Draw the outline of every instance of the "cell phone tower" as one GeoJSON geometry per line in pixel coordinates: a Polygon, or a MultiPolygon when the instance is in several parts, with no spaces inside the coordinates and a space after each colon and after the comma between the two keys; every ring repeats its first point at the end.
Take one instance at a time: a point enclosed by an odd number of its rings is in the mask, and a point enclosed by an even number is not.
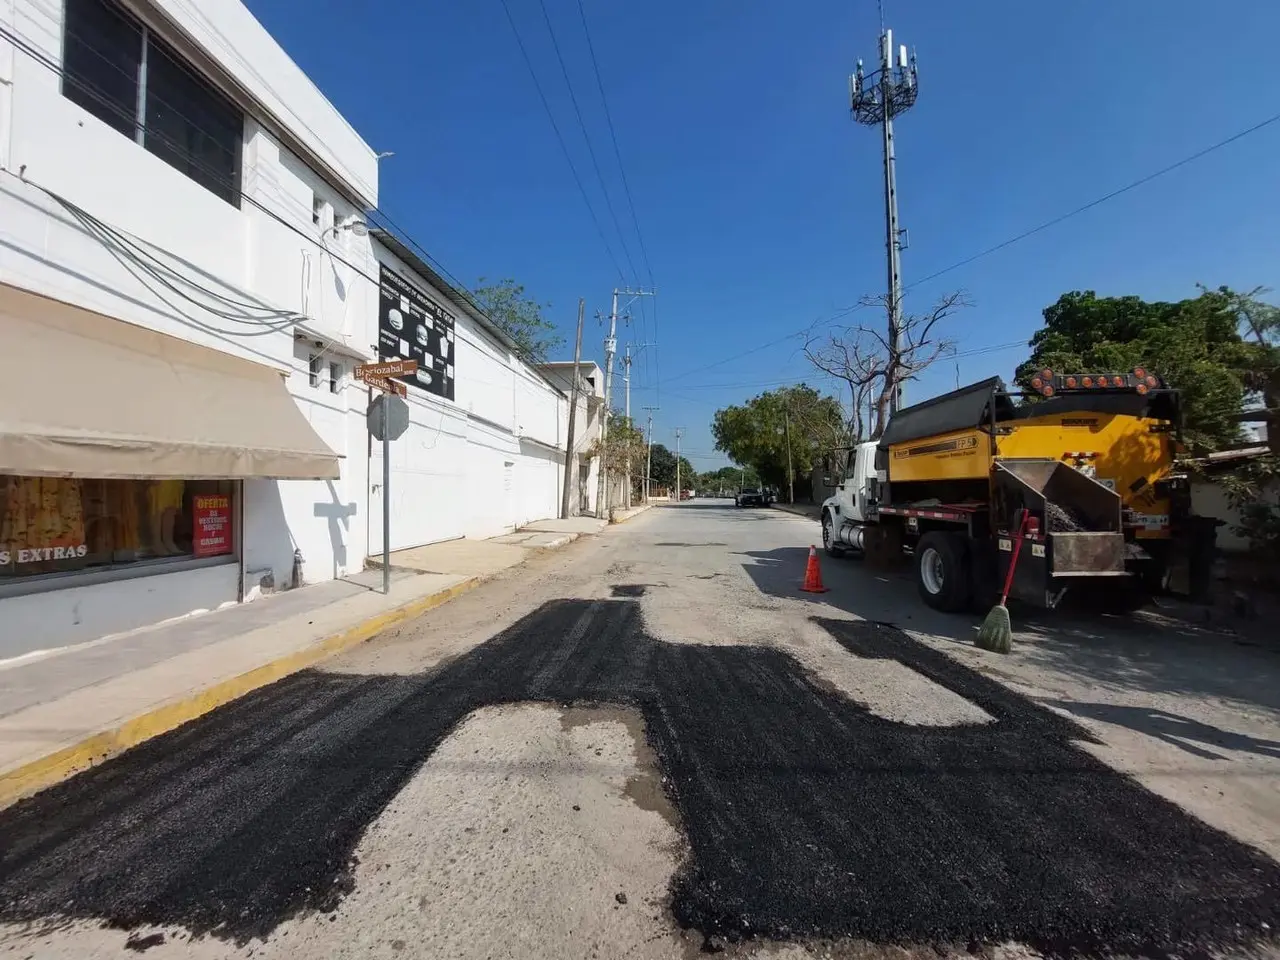
{"type": "MultiPolygon", "coordinates": [[[[918,90],[916,57],[913,51],[909,58],[905,44],[894,49],[892,30],[884,28],[881,14],[880,67],[865,75],[862,59],[858,61],[856,71],[849,79],[851,113],[855,121],[868,126],[879,125],[882,131],[888,280],[887,304],[889,339],[896,354],[902,346],[901,313],[902,284],[900,254],[905,245],[898,221],[895,163],[894,119],[915,105],[918,90]]],[[[890,411],[897,410],[903,403],[903,381],[898,379],[890,396],[890,411]]]]}

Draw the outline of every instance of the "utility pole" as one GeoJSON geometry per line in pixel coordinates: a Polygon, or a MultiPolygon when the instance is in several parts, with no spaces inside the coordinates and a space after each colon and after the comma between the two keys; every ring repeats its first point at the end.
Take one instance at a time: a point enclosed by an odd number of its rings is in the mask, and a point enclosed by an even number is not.
{"type": "MultiPolygon", "coordinates": [[[[635,344],[627,343],[623,359],[623,371],[625,402],[624,414],[630,426],[631,420],[631,368],[633,360],[632,347],[636,347],[638,351],[652,344],[646,343],[635,344]]],[[[631,507],[631,497],[632,483],[630,454],[628,452],[626,472],[626,507],[631,507]]]]}
{"type": "Polygon", "coordinates": [[[648,434],[645,478],[644,483],[644,501],[647,505],[650,500],[652,451],[653,441],[653,413],[660,409],[656,406],[647,406],[643,408],[648,412],[648,434]]]}
{"type": "MultiPolygon", "coordinates": [[[[884,28],[882,18],[880,40],[880,68],[864,76],[862,60],[858,60],[855,74],[850,77],[850,100],[852,117],[861,124],[881,127],[884,175],[887,263],[887,306],[889,333],[888,341],[892,348],[891,366],[900,358],[902,345],[902,292],[900,251],[905,245],[898,221],[896,182],[896,158],[893,119],[911,108],[916,102],[918,91],[916,58],[913,52],[908,59],[906,45],[894,50],[892,31],[884,28]]],[[[900,408],[904,399],[903,382],[895,367],[895,383],[891,385],[890,413],[900,408]]]]}
{"type": "MultiPolygon", "coordinates": [[[[653,295],[652,291],[613,288],[612,297],[612,306],[609,318],[609,332],[604,341],[605,365],[605,387],[604,422],[602,426],[601,438],[602,448],[606,445],[608,434],[608,422],[611,411],[611,398],[613,370],[617,344],[618,301],[620,296],[628,296],[632,298],[627,305],[639,297],[653,295]]],[[[598,498],[598,518],[608,518],[609,487],[607,466],[602,450],[602,459],[599,475],[598,498]]],[[[629,315],[621,317],[624,321],[629,320],[629,315]]]]}
{"type": "Polygon", "coordinates": [[[792,463],[792,456],[789,426],[789,409],[784,406],[784,430],[786,439],[787,461],[788,480],[789,490],[789,503],[794,505],[794,477],[792,463]]]}
{"type": "Polygon", "coordinates": [[[605,365],[605,398],[601,431],[601,461],[598,473],[597,517],[603,519],[608,517],[608,498],[609,488],[607,462],[607,443],[611,405],[612,374],[614,357],[616,353],[616,328],[618,316],[617,309],[619,292],[616,287],[613,292],[609,331],[604,341],[605,365]]]}
{"type": "Polygon", "coordinates": [[[683,426],[675,428],[676,446],[676,502],[679,503],[682,499],[682,490],[680,454],[680,443],[684,430],[683,426]]]}
{"type": "Polygon", "coordinates": [[[567,519],[570,515],[571,479],[571,466],[573,467],[572,476],[576,476],[578,469],[578,461],[574,450],[575,440],[576,410],[579,398],[581,349],[585,306],[585,300],[580,297],[578,310],[577,327],[568,423],[568,435],[564,471],[561,510],[561,517],[567,519]]]}
{"type": "MultiPolygon", "coordinates": [[[[632,361],[631,350],[632,345],[628,343],[625,350],[624,359],[624,414],[629,429],[632,425],[631,420],[631,365],[632,361]]],[[[631,467],[630,444],[628,448],[625,473],[625,488],[624,502],[627,509],[632,506],[631,501],[632,486],[631,467]]]]}

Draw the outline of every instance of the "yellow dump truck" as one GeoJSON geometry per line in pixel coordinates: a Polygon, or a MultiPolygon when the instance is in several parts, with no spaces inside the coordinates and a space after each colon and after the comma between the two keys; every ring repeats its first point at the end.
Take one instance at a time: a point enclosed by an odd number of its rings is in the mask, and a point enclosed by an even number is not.
{"type": "Polygon", "coordinates": [[[1032,394],[1014,393],[995,377],[895,412],[880,439],[851,449],[843,477],[828,479],[837,492],[822,504],[823,545],[833,556],[856,551],[881,560],[911,552],[920,596],[931,608],[952,611],[990,603],[998,584],[1003,582],[1023,518],[1030,518],[1010,595],[1052,609],[1070,592],[1096,597],[1112,608],[1134,608],[1177,578],[1191,593],[1202,593],[1208,582],[1215,520],[1191,516],[1188,479],[1178,471],[1179,395],[1152,372],[1139,368],[1120,374],[1058,374],[1046,369],[1034,378],[1032,394]]]}

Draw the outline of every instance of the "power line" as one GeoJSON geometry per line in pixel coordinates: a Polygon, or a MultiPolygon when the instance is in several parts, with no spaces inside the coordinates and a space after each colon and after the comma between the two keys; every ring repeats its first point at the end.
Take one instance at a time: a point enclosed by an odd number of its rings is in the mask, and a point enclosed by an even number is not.
{"type": "Polygon", "coordinates": [[[803,331],[798,331],[743,352],[706,365],[682,372],[666,379],[667,383],[707,370],[712,369],[759,352],[803,335],[803,331]]]}
{"type": "Polygon", "coordinates": [[[593,168],[602,190],[606,206],[618,235],[620,245],[633,277],[638,280],[638,275],[625,240],[625,236],[614,208],[589,134],[554,30],[544,0],[539,0],[539,5],[552,42],[552,46],[561,70],[579,126],[583,136],[593,168]]]}
{"type": "Polygon", "coordinates": [[[620,278],[625,279],[625,275],[607,239],[604,231],[568,149],[537,75],[526,47],[509,8],[508,0],[500,0],[525,64],[573,177],[604,247],[620,278]]]}
{"type": "MultiPolygon", "coordinates": [[[[189,158],[197,169],[235,193],[237,199],[245,201],[284,227],[319,248],[321,252],[376,286],[380,284],[380,279],[334,251],[319,238],[288,220],[236,186],[234,179],[195,156],[189,158]]],[[[495,321],[471,294],[467,286],[456,278],[382,209],[365,211],[376,227],[379,219],[392,228],[389,232],[395,233],[411,246],[446,279],[451,282],[477,313],[496,325],[495,321]]],[[[101,99],[102,91],[66,72],[62,66],[31,45],[30,41],[0,25],[0,36],[37,63],[91,96],[101,99]]],[[[113,69],[128,77],[133,76],[100,53],[73,31],[67,29],[66,34],[69,38],[81,41],[84,47],[92,52],[113,69]]],[[[193,130],[207,137],[208,133],[180,110],[156,95],[155,100],[163,104],[178,118],[182,120],[193,130]]],[[[31,180],[18,175],[20,180],[44,192],[57,202],[65,204],[65,200],[31,180]]],[[[183,62],[181,67],[186,74],[204,83],[202,78],[183,62]]],[[[135,124],[144,135],[152,131],[144,122],[135,124]]],[[[219,328],[206,328],[216,333],[219,328]]],[[[226,301],[240,306],[239,302],[226,301]]]]}
{"type": "MultiPolygon", "coordinates": [[[[910,290],[955,270],[995,253],[1178,169],[1280,121],[1280,112],[1150,174],[1144,176],[1070,211],[1014,236],[1002,242],[952,264],[907,285],[903,290],[910,290]]],[[[729,358],[669,377],[667,383],[744,357],[806,333],[801,330],[729,358]]],[[[828,322],[861,309],[861,303],[847,307],[821,322],[828,322]]]]}
{"type": "MultiPolygon", "coordinates": [[[[622,157],[611,113],[582,0],[578,0],[578,8],[611,139],[636,237],[649,280],[650,289],[657,290],[650,258],[648,254],[622,157]]],[[[661,341],[658,320],[658,304],[655,296],[652,324],[653,330],[653,382],[660,392],[659,346],[661,341]]],[[[641,307],[642,318],[648,323],[643,301],[641,307]]],[[[646,355],[646,376],[649,376],[648,367],[649,361],[646,355]]]]}
{"type": "Polygon", "coordinates": [[[804,336],[817,325],[826,324],[870,306],[869,304],[860,303],[842,309],[827,317],[819,319],[809,326],[793,332],[759,346],[706,365],[688,370],[667,378],[667,383],[698,373],[721,366],[793,339],[804,336]]]}
{"type": "Polygon", "coordinates": [[[908,285],[907,290],[918,286],[997,252],[1159,178],[1279,121],[1280,112],[1154,172],[1144,176],[1076,208],[971,256],[950,265],[908,285]]]}
{"type": "Polygon", "coordinates": [[[655,286],[652,267],[643,238],[633,198],[622,157],[601,75],[582,0],[578,0],[577,4],[594,72],[625,194],[643,261],[648,275],[650,286],[655,286]]]}

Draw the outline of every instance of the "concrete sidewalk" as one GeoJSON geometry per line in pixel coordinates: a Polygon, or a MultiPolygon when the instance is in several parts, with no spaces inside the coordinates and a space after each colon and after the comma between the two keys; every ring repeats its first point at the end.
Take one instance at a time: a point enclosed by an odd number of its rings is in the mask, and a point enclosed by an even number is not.
{"type": "Polygon", "coordinates": [[[537,522],[513,534],[483,541],[458,540],[392,553],[391,593],[381,594],[381,569],[369,569],[353,577],[288,591],[250,603],[0,663],[0,808],[275,680],[312,665],[438,605],[542,550],[563,546],[585,534],[598,533],[607,523],[591,517],[537,522]]]}

